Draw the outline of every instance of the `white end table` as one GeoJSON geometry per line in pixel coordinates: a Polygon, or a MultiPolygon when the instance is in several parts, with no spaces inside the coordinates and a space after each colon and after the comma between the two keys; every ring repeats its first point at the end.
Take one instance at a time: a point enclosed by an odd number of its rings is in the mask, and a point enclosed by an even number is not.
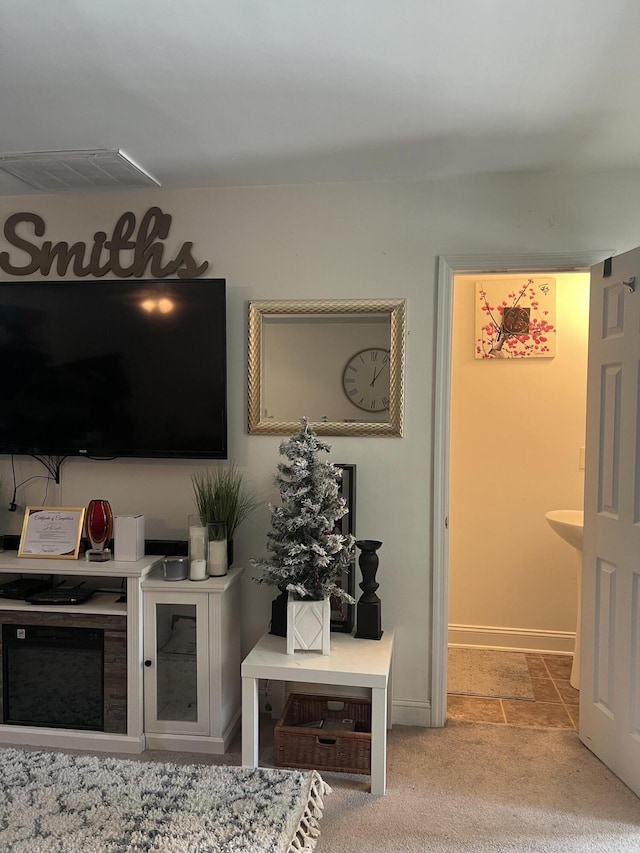
{"type": "Polygon", "coordinates": [[[290,655],[286,653],[286,639],[265,633],[241,665],[242,685],[242,766],[258,767],[259,730],[258,680],[261,679],[371,688],[372,714],[371,751],[371,793],[383,795],[386,788],[386,751],[387,729],[391,724],[393,630],[385,629],[381,640],[366,640],[335,632],[331,634],[329,655],[312,652],[298,651],[290,655]]]}

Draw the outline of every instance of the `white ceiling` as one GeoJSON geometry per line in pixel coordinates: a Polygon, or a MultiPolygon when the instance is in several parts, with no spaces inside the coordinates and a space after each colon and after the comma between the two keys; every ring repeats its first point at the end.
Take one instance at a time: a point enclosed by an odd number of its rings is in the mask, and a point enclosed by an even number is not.
{"type": "MultiPolygon", "coordinates": [[[[109,148],[122,150],[168,188],[354,180],[419,179],[505,171],[640,167],[640,0],[3,0],[0,31],[0,152],[109,148]]],[[[0,172],[0,195],[33,192],[22,182],[0,172]]]]}

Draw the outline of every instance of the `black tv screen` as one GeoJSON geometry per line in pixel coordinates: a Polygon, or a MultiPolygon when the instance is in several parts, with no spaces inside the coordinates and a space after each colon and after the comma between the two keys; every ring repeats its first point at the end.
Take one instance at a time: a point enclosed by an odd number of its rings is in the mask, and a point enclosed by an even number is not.
{"type": "Polygon", "coordinates": [[[0,367],[2,379],[0,413],[0,454],[43,455],[80,455],[93,458],[132,457],[227,458],[225,281],[221,279],[186,280],[97,280],[0,283],[0,367]]]}

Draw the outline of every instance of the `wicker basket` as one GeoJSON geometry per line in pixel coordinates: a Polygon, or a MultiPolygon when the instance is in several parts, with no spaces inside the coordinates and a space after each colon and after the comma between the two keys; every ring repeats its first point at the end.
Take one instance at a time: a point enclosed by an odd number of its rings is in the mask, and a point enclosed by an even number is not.
{"type": "Polygon", "coordinates": [[[291,694],[288,698],[283,713],[274,730],[274,764],[279,767],[304,768],[362,774],[371,774],[371,703],[369,699],[319,696],[302,694],[291,694]],[[321,727],[307,726],[317,720],[325,721],[321,727]],[[354,731],[340,729],[351,724],[343,721],[353,721],[354,731]]]}

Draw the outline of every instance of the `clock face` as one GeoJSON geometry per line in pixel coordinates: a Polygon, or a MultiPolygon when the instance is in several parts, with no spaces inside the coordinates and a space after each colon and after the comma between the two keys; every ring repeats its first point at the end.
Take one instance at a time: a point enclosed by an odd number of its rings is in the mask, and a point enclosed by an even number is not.
{"type": "Polygon", "coordinates": [[[378,348],[368,348],[357,353],[348,361],[343,374],[343,387],[346,394],[352,403],[360,409],[371,412],[379,412],[387,410],[389,406],[390,372],[389,350],[378,348]]]}

